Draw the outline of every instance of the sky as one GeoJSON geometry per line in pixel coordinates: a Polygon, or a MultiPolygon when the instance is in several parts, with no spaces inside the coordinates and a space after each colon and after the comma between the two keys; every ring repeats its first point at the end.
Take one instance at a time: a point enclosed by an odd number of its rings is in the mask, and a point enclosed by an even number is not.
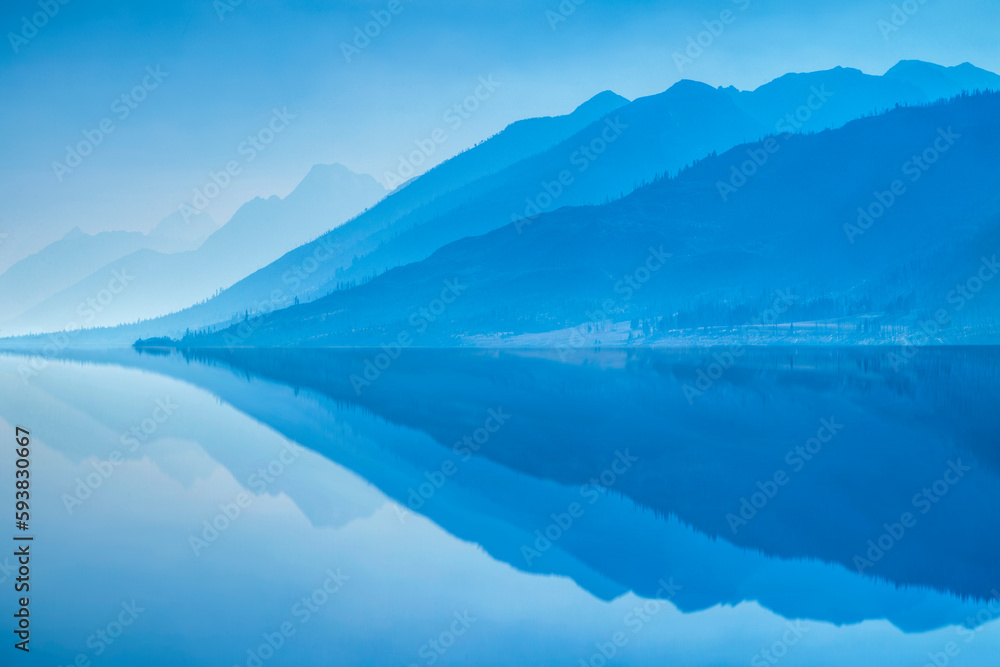
{"type": "Polygon", "coordinates": [[[447,135],[422,168],[457,154],[521,118],[565,114],[607,88],[630,99],[661,92],[683,77],[750,90],[783,74],[844,66],[879,75],[901,59],[921,59],[948,66],[967,62],[1000,72],[999,0],[843,0],[832,4],[783,0],[505,0],[497,3],[460,0],[340,0],[336,2],[240,0],[5,0],[0,11],[0,86],[5,104],[0,105],[0,271],[78,226],[88,234],[111,230],[148,231],[213,181],[227,181],[204,208],[220,225],[242,204],[256,196],[287,195],[315,163],[338,163],[386,182],[404,154],[441,127],[447,135]],[[704,49],[693,58],[679,63],[677,58],[701,32],[704,49]],[[228,179],[219,175],[233,162],[240,172],[228,179]]]}

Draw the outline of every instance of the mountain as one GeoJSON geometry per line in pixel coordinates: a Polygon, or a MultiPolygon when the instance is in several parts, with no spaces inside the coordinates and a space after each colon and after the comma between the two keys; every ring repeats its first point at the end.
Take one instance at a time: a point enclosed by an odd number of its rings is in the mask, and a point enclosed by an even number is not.
{"type": "MultiPolygon", "coordinates": [[[[526,158],[502,170],[430,199],[423,205],[394,215],[399,208],[395,193],[362,217],[295,251],[238,284],[205,306],[206,315],[191,311],[192,326],[242,315],[248,304],[278,307],[290,304],[296,296],[303,300],[314,299],[338,287],[361,283],[393,267],[421,260],[446,243],[499,228],[515,218],[566,205],[604,202],[623,195],[666,171],[675,170],[706,154],[763,133],[763,127],[738,109],[725,94],[704,84],[683,81],[662,94],[633,101],[592,122],[545,151],[535,153],[532,147],[523,147],[526,158]],[[333,252],[307,276],[294,271],[317,255],[327,256],[326,247],[333,252]]],[[[433,171],[402,189],[398,194],[422,185],[423,179],[434,175],[433,171]]]]}
{"type": "Polygon", "coordinates": [[[150,233],[116,231],[86,234],[76,227],[60,239],[36,253],[17,262],[0,276],[0,328],[5,329],[4,323],[13,319],[57,293],[86,278],[106,265],[141,249],[153,250],[162,253],[175,253],[197,248],[218,227],[208,214],[193,217],[190,222],[184,220],[179,212],[162,219],[150,233]]]}
{"type": "Polygon", "coordinates": [[[218,229],[219,225],[206,212],[186,218],[180,212],[175,212],[160,221],[147,235],[149,241],[148,248],[155,251],[168,254],[196,249],[218,229]]]}
{"type": "MultiPolygon", "coordinates": [[[[33,330],[62,329],[88,297],[102,290],[118,270],[137,277],[143,287],[122,292],[107,312],[98,313],[86,323],[91,326],[111,325],[164,315],[196,304],[292,249],[307,243],[376,202],[385,192],[372,177],[354,174],[339,165],[317,165],[285,201],[275,197],[250,201],[205,243],[199,254],[170,258],[145,252],[135,254],[120,262],[110,262],[124,255],[99,256],[101,264],[88,263],[89,273],[78,277],[79,283],[2,328],[9,335],[33,330]]],[[[396,219],[478,178],[497,171],[572,134],[627,101],[606,90],[565,116],[536,118],[516,122],[497,135],[396,189],[392,197],[351,223],[349,230],[383,229],[396,219]]],[[[195,306],[185,318],[165,317],[182,328],[218,321],[254,305],[255,301],[230,300],[224,291],[222,298],[213,299],[213,307],[195,306]]],[[[267,300],[274,288],[287,285],[280,278],[293,268],[302,273],[299,263],[282,268],[275,281],[262,279],[262,300],[267,300]]]]}
{"type": "MultiPolygon", "coordinates": [[[[898,106],[925,104],[937,94],[959,92],[965,86],[981,88],[996,75],[971,67],[948,68],[954,87],[939,86],[926,93],[927,82],[916,74],[937,67],[921,63],[898,66],[881,78],[847,68],[784,76],[751,92],[710,86],[683,80],[662,93],[628,102],[610,92],[602,93],[566,117],[525,120],[403,185],[365,213],[326,234],[291,251],[202,304],[140,326],[117,331],[120,340],[164,334],[176,335],[190,328],[236,321],[247,312],[267,312],[363,283],[395,267],[426,259],[437,249],[462,238],[483,234],[518,220],[520,228],[543,213],[567,206],[604,204],[666,174],[675,174],[696,160],[728,150],[737,145],[778,132],[783,140],[791,135],[841,127],[845,122],[898,106]]],[[[144,317],[184,307],[183,299],[167,297],[142,311],[144,317]]],[[[110,267],[101,276],[106,283],[110,267]]],[[[89,287],[99,289],[99,279],[89,287]]]]}
{"type": "Polygon", "coordinates": [[[357,174],[338,164],[314,166],[294,190],[284,199],[274,196],[264,199],[258,198],[241,207],[229,222],[208,238],[199,250],[202,255],[199,260],[227,264],[224,275],[216,280],[217,287],[224,287],[293,248],[308,242],[354,216],[375,203],[385,195],[384,189],[371,176],[357,174]],[[233,262],[233,255],[238,256],[238,263],[233,262]]]}
{"type": "MultiPolygon", "coordinates": [[[[851,120],[901,105],[926,103],[937,98],[916,84],[895,77],[867,75],[855,69],[835,68],[827,71],[787,75],[750,92],[710,87],[693,81],[680,81],[665,92],[616,107],[571,136],[505,168],[449,191],[439,185],[443,175],[457,168],[472,174],[465,165],[492,143],[487,142],[404,186],[366,214],[308,245],[298,248],[205,304],[160,324],[160,331],[178,331],[242,316],[245,310],[270,310],[292,304],[295,299],[312,300],[335,289],[364,282],[392,268],[424,259],[440,247],[464,237],[485,233],[520,218],[527,218],[565,206],[602,203],[620,197],[664,174],[674,173],[698,159],[774,132],[785,134],[817,131],[838,127],[851,120]]],[[[522,139],[528,126],[513,125],[504,138],[511,144],[522,139]]],[[[966,84],[964,80],[944,92],[958,94],[966,84]]],[[[604,104],[594,110],[602,112],[612,104],[604,104]]]]}
{"type": "Polygon", "coordinates": [[[1000,90],[1000,75],[966,64],[948,68],[918,60],[900,61],[881,77],[868,75],[856,69],[839,67],[820,72],[787,74],[752,91],[739,91],[733,87],[724,89],[738,106],[772,131],[781,133],[817,131],[836,128],[863,115],[886,111],[898,105],[924,104],[941,99],[947,99],[966,92],[1000,90]]]}
{"type": "Polygon", "coordinates": [[[1000,90],[1000,75],[976,67],[967,62],[953,67],[946,67],[917,60],[902,60],[885,73],[885,77],[907,82],[919,88],[931,99],[951,97],[962,91],[975,91],[1000,90]]]}
{"type": "MultiPolygon", "coordinates": [[[[732,87],[723,89],[736,105],[774,133],[789,133],[817,131],[839,127],[861,116],[891,109],[900,104],[921,104],[937,98],[928,95],[919,87],[910,82],[893,78],[868,75],[857,69],[839,67],[829,70],[810,73],[791,73],[778,78],[752,91],[740,91],[732,87]]],[[[962,91],[958,87],[954,92],[939,97],[949,97],[962,91]]]]}
{"type": "Polygon", "coordinates": [[[406,190],[406,196],[397,196],[392,203],[401,210],[430,202],[445,193],[501,170],[533,154],[543,152],[602,117],[630,102],[612,91],[603,91],[580,105],[571,113],[561,116],[529,118],[513,122],[502,131],[395,189],[397,193],[406,190]]]}
{"type": "Polygon", "coordinates": [[[868,334],[873,325],[884,335],[910,333],[932,319],[939,321],[932,340],[944,329],[968,343],[966,326],[990,340],[999,334],[1000,281],[988,282],[998,271],[994,253],[1000,245],[1000,195],[994,186],[1000,176],[1000,94],[988,93],[920,107],[901,108],[817,134],[774,137],[707,158],[673,178],[665,178],[607,205],[564,209],[445,246],[426,260],[390,271],[367,284],[261,317],[221,332],[192,337],[185,344],[327,345],[392,343],[404,333],[427,344],[468,341],[469,335],[544,332],[577,325],[588,345],[602,342],[606,320],[639,320],[643,333],[687,326],[748,324],[781,294],[791,295],[781,322],[847,317],[852,335],[868,334]]]}
{"type": "MultiPolygon", "coordinates": [[[[384,190],[371,176],[355,174],[342,165],[316,165],[287,197],[256,198],[241,207],[228,222],[208,237],[197,249],[187,252],[168,254],[145,247],[107,262],[79,281],[42,301],[2,327],[7,332],[61,330],[71,322],[80,326],[114,325],[154,317],[180,309],[204,299],[290,250],[314,238],[373,204],[384,194],[384,190]]],[[[164,238],[176,238],[183,230],[174,219],[159,232],[164,238]]]]}
{"type": "Polygon", "coordinates": [[[266,267],[250,275],[205,304],[196,305],[183,313],[165,318],[155,326],[177,330],[219,322],[245,310],[259,308],[263,303],[272,308],[291,303],[295,297],[314,298],[322,294],[321,290],[350,264],[355,255],[368,252],[384,241],[453,209],[477,192],[478,183],[537,153],[542,153],[629,102],[609,90],[597,95],[564,116],[525,119],[511,124],[501,132],[402,185],[368,211],[311,243],[295,249],[266,267]]]}

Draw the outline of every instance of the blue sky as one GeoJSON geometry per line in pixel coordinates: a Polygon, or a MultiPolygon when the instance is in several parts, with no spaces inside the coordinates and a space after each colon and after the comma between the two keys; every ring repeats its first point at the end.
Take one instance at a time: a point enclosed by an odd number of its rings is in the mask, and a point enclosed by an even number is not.
{"type": "Polygon", "coordinates": [[[524,117],[565,113],[598,92],[609,88],[631,99],[664,90],[682,77],[750,89],[789,71],[808,71],[842,65],[880,74],[900,59],[915,58],[950,66],[965,61],[1000,72],[997,2],[981,0],[908,0],[916,10],[889,33],[878,22],[891,20],[896,2],[848,0],[836,3],[755,0],[661,1],[556,0],[488,2],[386,0],[334,2],[239,0],[148,2],[10,0],[0,11],[0,89],[4,90],[0,235],[0,270],[78,225],[88,232],[117,229],[145,231],[174,211],[232,159],[245,159],[238,146],[271,122],[275,108],[295,116],[207,208],[216,221],[225,221],[240,204],[255,196],[286,195],[315,163],[339,162],[380,179],[416,141],[443,127],[449,136],[432,160],[447,158],[524,117]],[[731,20],[698,58],[680,71],[672,56],[729,9],[731,20]],[[458,127],[445,121],[445,112],[474,92],[481,76],[500,83],[458,127]],[[84,130],[101,140],[76,168],[57,176],[51,163],[66,160],[66,146],[84,140],[84,130]],[[342,47],[372,20],[372,10],[386,23],[365,47],[345,57],[342,47]],[[45,7],[49,12],[35,33],[24,25],[45,7]],[[100,124],[107,117],[114,131],[104,134],[100,124]],[[129,95],[145,82],[139,102],[129,95]]]}

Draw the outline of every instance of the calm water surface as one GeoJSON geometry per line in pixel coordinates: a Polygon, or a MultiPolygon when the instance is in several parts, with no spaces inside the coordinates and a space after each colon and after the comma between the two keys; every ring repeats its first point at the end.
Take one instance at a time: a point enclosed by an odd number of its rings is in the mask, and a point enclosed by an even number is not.
{"type": "MultiPolygon", "coordinates": [[[[698,665],[996,665],[1000,649],[1000,583],[1000,449],[997,438],[1000,355],[995,349],[923,349],[902,363],[888,351],[792,349],[746,351],[730,364],[725,351],[531,353],[405,350],[394,360],[373,351],[260,350],[141,354],[131,351],[87,352],[44,364],[17,355],[0,356],[0,430],[12,436],[16,424],[30,429],[33,439],[34,536],[31,664],[58,665],[698,665]]],[[[0,458],[3,496],[13,498],[13,457],[0,458]]],[[[0,562],[4,591],[11,583],[13,558],[0,562]]]]}

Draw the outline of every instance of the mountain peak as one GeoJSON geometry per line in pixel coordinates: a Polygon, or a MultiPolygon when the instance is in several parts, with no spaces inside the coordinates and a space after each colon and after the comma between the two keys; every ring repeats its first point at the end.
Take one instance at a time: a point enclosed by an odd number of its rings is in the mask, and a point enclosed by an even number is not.
{"type": "Polygon", "coordinates": [[[315,187],[328,187],[336,185],[367,183],[375,180],[370,175],[357,173],[339,163],[333,163],[327,164],[319,163],[312,166],[295,190],[296,191],[304,187],[308,189],[315,187]]]}
{"type": "Polygon", "coordinates": [[[885,77],[903,80],[922,89],[930,99],[948,98],[963,92],[971,92],[977,90],[1000,90],[1000,76],[992,72],[977,67],[968,62],[964,62],[956,66],[949,67],[918,60],[901,60],[885,73],[885,77]]]}
{"type": "Polygon", "coordinates": [[[787,73],[759,86],[756,91],[764,89],[777,87],[798,82],[813,82],[823,80],[841,82],[853,82],[870,76],[855,68],[837,66],[829,69],[806,72],[793,72],[787,73]]]}
{"type": "Polygon", "coordinates": [[[642,106],[657,105],[665,103],[683,103],[696,102],[710,105],[714,99],[727,98],[728,94],[725,89],[717,88],[705,83],[689,79],[681,79],[675,83],[663,92],[652,95],[636,100],[633,104],[638,103],[642,106]]]}
{"type": "Polygon", "coordinates": [[[286,199],[315,201],[326,201],[331,198],[364,196],[365,200],[372,197],[376,200],[384,195],[384,187],[370,175],[356,173],[340,163],[322,164],[314,164],[305,176],[286,199]]]}
{"type": "Polygon", "coordinates": [[[687,79],[681,79],[667,89],[667,92],[682,93],[703,93],[707,91],[715,92],[717,89],[703,82],[687,79]]]}
{"type": "Polygon", "coordinates": [[[61,238],[64,240],[70,240],[82,237],[86,235],[79,226],[75,226],[61,238]]]}
{"type": "Polygon", "coordinates": [[[321,163],[317,163],[312,166],[307,174],[306,178],[315,177],[344,176],[358,176],[360,175],[339,163],[331,163],[327,164],[321,163]]]}
{"type": "Polygon", "coordinates": [[[610,90],[605,90],[595,95],[591,98],[577,107],[572,113],[575,114],[591,114],[602,115],[629,103],[629,100],[617,94],[610,90]]]}
{"type": "Polygon", "coordinates": [[[917,59],[902,59],[885,72],[885,76],[892,76],[907,72],[919,71],[930,72],[946,72],[948,68],[937,64],[917,59]]]}

